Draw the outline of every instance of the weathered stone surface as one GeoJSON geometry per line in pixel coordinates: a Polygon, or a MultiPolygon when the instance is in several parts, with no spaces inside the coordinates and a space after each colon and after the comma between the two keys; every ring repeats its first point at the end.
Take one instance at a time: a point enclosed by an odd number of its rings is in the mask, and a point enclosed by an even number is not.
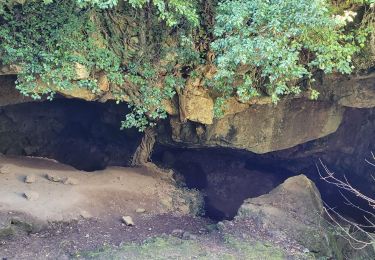
{"type": "Polygon", "coordinates": [[[321,94],[320,99],[327,100],[332,100],[343,106],[357,108],[368,108],[375,107],[375,72],[364,76],[355,76],[327,77],[324,81],[323,79],[323,84],[318,85],[317,88],[321,94]]]}
{"type": "Polygon", "coordinates": [[[47,175],[46,173],[46,177],[49,181],[56,182],[61,182],[62,180],[63,179],[59,176],[49,173],[47,175]]]}
{"type": "Polygon", "coordinates": [[[188,80],[188,81],[185,87],[179,95],[179,101],[180,117],[182,121],[191,120],[189,121],[198,122],[204,124],[213,124],[213,111],[214,103],[213,99],[209,95],[208,90],[201,85],[201,80],[202,79],[198,78],[188,80]]]}
{"type": "Polygon", "coordinates": [[[123,223],[128,226],[134,226],[134,222],[132,218],[129,216],[123,216],[122,219],[123,223]]]}
{"type": "Polygon", "coordinates": [[[276,106],[271,104],[265,105],[254,105],[242,112],[226,116],[220,119],[215,119],[212,125],[206,125],[203,130],[197,126],[190,123],[183,124],[175,118],[171,118],[172,137],[173,141],[182,143],[189,146],[217,146],[243,149],[260,154],[288,148],[316,139],[326,136],[336,131],[341,122],[344,109],[331,103],[325,102],[315,102],[302,99],[294,99],[281,102],[276,106]]]}
{"type": "Polygon", "coordinates": [[[72,89],[61,89],[55,90],[59,93],[69,98],[75,98],[82,99],[88,101],[92,101],[98,99],[98,97],[93,93],[89,90],[84,88],[76,88],[72,89]]]}
{"type": "Polygon", "coordinates": [[[100,73],[99,77],[98,78],[98,86],[100,90],[104,92],[108,92],[110,88],[110,86],[108,78],[105,73],[100,73]]]}
{"type": "Polygon", "coordinates": [[[231,97],[233,98],[229,98],[224,106],[224,116],[230,115],[242,112],[249,108],[249,104],[242,103],[238,101],[235,98],[231,97]]]}
{"type": "Polygon", "coordinates": [[[21,66],[17,65],[3,65],[5,66],[0,66],[0,75],[16,75],[21,72],[21,66]]]}
{"type": "Polygon", "coordinates": [[[87,67],[79,63],[74,63],[75,73],[76,74],[74,80],[79,80],[88,79],[90,75],[89,71],[88,71],[87,67]]]}
{"type": "Polygon", "coordinates": [[[34,175],[28,175],[25,177],[25,181],[24,179],[25,183],[26,183],[30,184],[35,182],[36,180],[36,176],[34,175]]]}
{"type": "Polygon", "coordinates": [[[246,200],[239,210],[238,218],[248,218],[253,220],[259,225],[269,231],[281,231],[287,234],[287,235],[312,251],[316,252],[320,255],[328,256],[332,254],[329,243],[326,238],[324,223],[322,220],[323,208],[321,197],[319,192],[313,182],[303,175],[299,175],[288,179],[268,194],[259,197],[246,200]]]}
{"type": "MultiPolygon", "coordinates": [[[[335,132],[341,121],[344,107],[366,108],[375,106],[375,73],[364,76],[356,76],[346,77],[337,75],[324,78],[317,88],[321,93],[320,102],[309,101],[303,98],[282,101],[276,106],[270,103],[270,97],[256,98],[244,104],[234,98],[228,99],[228,105],[223,118],[213,119],[213,112],[214,102],[208,89],[204,87],[204,79],[212,77],[215,69],[208,66],[197,70],[199,77],[189,79],[183,89],[178,92],[178,99],[163,102],[170,116],[171,132],[165,133],[159,140],[164,143],[173,144],[179,143],[185,146],[198,147],[227,147],[243,149],[257,153],[265,153],[285,149],[323,137],[335,132]]],[[[109,91],[109,83],[106,75],[98,73],[97,78],[101,93],[93,93],[89,90],[84,88],[75,88],[71,90],[63,90],[56,88],[57,92],[65,97],[82,99],[89,101],[97,100],[103,102],[114,98],[109,91]]],[[[16,90],[8,91],[14,88],[14,84],[9,84],[10,77],[7,82],[10,88],[0,88],[0,106],[24,102],[32,100],[22,97],[16,90]]],[[[78,69],[82,77],[87,77],[87,70],[78,64],[78,69]]]]}
{"type": "Polygon", "coordinates": [[[146,212],[147,211],[143,208],[138,208],[134,211],[137,213],[138,213],[142,214],[146,212]]]}

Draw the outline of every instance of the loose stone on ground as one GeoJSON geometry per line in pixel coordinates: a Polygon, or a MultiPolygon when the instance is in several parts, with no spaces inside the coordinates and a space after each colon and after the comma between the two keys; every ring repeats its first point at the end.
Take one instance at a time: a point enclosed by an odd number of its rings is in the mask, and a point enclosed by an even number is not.
{"type": "Polygon", "coordinates": [[[133,219],[129,216],[123,216],[122,219],[123,223],[128,226],[134,226],[134,224],[133,219]]]}
{"type": "Polygon", "coordinates": [[[39,194],[37,192],[31,191],[26,191],[25,193],[24,191],[24,196],[27,200],[32,201],[34,201],[38,199],[39,198],[39,194]]]}
{"type": "Polygon", "coordinates": [[[137,208],[136,211],[136,213],[140,213],[141,214],[146,212],[147,211],[143,208],[137,208]]]}
{"type": "Polygon", "coordinates": [[[36,180],[36,176],[34,175],[28,175],[25,177],[25,181],[24,179],[25,183],[26,183],[30,184],[35,182],[36,180]]]}
{"type": "Polygon", "coordinates": [[[61,182],[62,179],[60,177],[50,173],[48,173],[47,175],[46,173],[46,177],[49,181],[56,182],[61,182]]]}

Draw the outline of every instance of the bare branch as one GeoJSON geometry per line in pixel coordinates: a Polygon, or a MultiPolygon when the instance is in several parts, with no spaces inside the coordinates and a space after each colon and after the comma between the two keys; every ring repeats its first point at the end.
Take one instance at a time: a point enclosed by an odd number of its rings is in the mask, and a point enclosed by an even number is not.
{"type": "MultiPolygon", "coordinates": [[[[324,174],[320,171],[320,167],[316,164],[317,171],[321,179],[330,184],[334,185],[340,189],[339,191],[345,201],[345,204],[350,206],[358,210],[363,213],[363,217],[368,224],[364,225],[351,220],[337,212],[337,210],[328,206],[324,201],[324,210],[326,214],[332,222],[331,225],[339,229],[343,233],[339,235],[347,241],[355,249],[363,249],[370,245],[375,245],[375,234],[366,231],[370,228],[374,230],[375,226],[374,220],[375,218],[375,212],[371,211],[375,209],[375,198],[372,198],[364,194],[352,186],[345,175],[340,179],[336,177],[334,172],[331,172],[325,164],[319,158],[320,165],[324,170],[324,174]],[[345,190],[368,203],[370,210],[364,209],[352,202],[341,190],[345,190]],[[355,231],[351,231],[350,229],[343,226],[345,223],[355,231]],[[362,236],[355,235],[358,231],[362,236]]],[[[365,159],[366,163],[375,167],[375,156],[373,152],[371,152],[373,162],[369,160],[365,159]]],[[[374,175],[370,177],[375,181],[374,175]]]]}

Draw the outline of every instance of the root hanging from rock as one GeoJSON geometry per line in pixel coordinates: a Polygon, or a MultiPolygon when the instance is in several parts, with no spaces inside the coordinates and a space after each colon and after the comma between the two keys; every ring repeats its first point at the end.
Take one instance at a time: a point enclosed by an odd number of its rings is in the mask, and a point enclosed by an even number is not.
{"type": "Polygon", "coordinates": [[[155,129],[151,127],[150,127],[145,130],[144,135],[139,146],[137,148],[133,156],[131,164],[133,167],[138,166],[145,166],[150,160],[150,159],[153,149],[155,143],[156,135],[155,129]]]}

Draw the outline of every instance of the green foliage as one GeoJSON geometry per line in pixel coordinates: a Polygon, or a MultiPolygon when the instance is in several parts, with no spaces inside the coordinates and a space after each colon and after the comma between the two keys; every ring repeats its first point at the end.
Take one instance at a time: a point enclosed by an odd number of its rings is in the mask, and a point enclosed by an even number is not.
{"type": "MultiPolygon", "coordinates": [[[[97,82],[97,73],[105,73],[112,84],[119,86],[113,89],[112,93],[119,102],[127,100],[132,112],[126,116],[126,120],[122,122],[122,127],[136,127],[142,131],[149,125],[153,125],[155,121],[166,118],[167,114],[164,108],[163,101],[170,99],[175,95],[175,88],[183,86],[184,81],[179,73],[175,73],[174,68],[175,60],[170,61],[163,67],[156,69],[147,53],[142,56],[128,52],[125,57],[118,56],[112,46],[103,38],[101,28],[94,22],[99,9],[112,8],[118,4],[118,0],[74,0],[70,1],[55,0],[31,1],[23,5],[10,5],[0,4],[1,19],[0,38],[0,52],[2,64],[17,64],[23,69],[18,76],[16,87],[25,95],[38,99],[44,94],[51,100],[57,91],[72,90],[79,88],[88,89],[96,94],[100,93],[97,82]],[[77,78],[78,69],[84,70],[88,77],[82,78],[77,78]],[[120,60],[125,58],[130,60],[120,60]],[[122,66],[126,62],[126,67],[122,66]]],[[[198,17],[194,10],[195,1],[128,0],[128,7],[139,8],[154,7],[160,19],[165,20],[168,26],[176,26],[181,19],[185,19],[194,25],[198,24],[198,17]]],[[[178,46],[161,50],[164,56],[175,52],[181,63],[192,67],[199,59],[199,53],[192,51],[193,45],[188,36],[183,35],[178,46]]]]}
{"type": "Polygon", "coordinates": [[[167,0],[69,0],[42,0],[28,1],[22,5],[16,4],[11,0],[0,3],[0,60],[2,65],[17,65],[22,69],[16,84],[21,93],[37,98],[46,95],[51,99],[56,92],[81,89],[89,90],[98,96],[102,93],[98,85],[98,75],[106,75],[109,81],[111,94],[119,102],[127,101],[131,110],[122,123],[122,128],[137,127],[140,131],[166,117],[165,101],[172,99],[178,89],[185,85],[185,79],[197,76],[194,69],[205,64],[209,43],[216,56],[217,72],[213,80],[206,80],[207,85],[215,88],[216,102],[213,115],[222,116],[227,97],[234,96],[245,102],[258,95],[271,95],[275,103],[284,94],[299,94],[302,86],[310,89],[311,99],[317,99],[319,93],[308,85],[316,71],[352,73],[352,56],[365,46],[372,22],[367,22],[365,26],[349,22],[355,17],[347,10],[355,5],[372,5],[375,0],[280,0],[237,0],[229,1],[167,0]],[[209,20],[216,15],[216,24],[209,20]],[[79,70],[86,75],[78,78],[79,70]],[[198,17],[198,11],[204,17],[198,17]]]}
{"type": "Polygon", "coordinates": [[[297,94],[301,91],[300,86],[305,81],[310,79],[316,70],[321,70],[327,73],[337,72],[344,73],[350,73],[353,68],[351,63],[353,55],[360,50],[359,45],[364,43],[367,32],[351,32],[345,31],[345,24],[338,20],[329,10],[327,2],[323,0],[236,0],[234,1],[221,1],[217,10],[216,24],[214,32],[217,39],[212,44],[212,48],[217,54],[217,60],[218,72],[215,77],[217,82],[214,86],[225,96],[236,94],[241,100],[245,101],[261,92],[271,95],[274,102],[278,102],[280,95],[291,94],[297,94]]]}
{"type": "MultiPolygon", "coordinates": [[[[152,4],[159,11],[159,16],[163,21],[164,19],[169,26],[174,26],[178,24],[181,18],[185,18],[194,25],[198,25],[199,21],[198,16],[196,12],[195,5],[195,1],[191,0],[168,0],[170,1],[162,0],[124,0],[127,2],[134,8],[142,8],[147,5],[152,4]]],[[[118,0],[76,0],[81,7],[92,6],[98,7],[102,9],[111,8],[118,4],[118,0]]]]}
{"type": "Polygon", "coordinates": [[[183,17],[185,18],[194,25],[199,25],[199,19],[195,7],[195,0],[168,0],[170,1],[162,0],[126,0],[134,7],[142,7],[146,4],[151,3],[156,7],[159,12],[160,18],[166,21],[169,26],[174,26],[178,24],[180,19],[183,17]]]}
{"type": "MultiPolygon", "coordinates": [[[[118,0],[76,0],[77,4],[81,7],[93,6],[102,9],[111,8],[117,5],[118,4],[118,0]]],[[[54,1],[52,0],[47,0],[50,1],[54,1]]]]}
{"type": "Polygon", "coordinates": [[[163,78],[161,85],[159,76],[160,72],[148,63],[145,64],[132,64],[130,67],[130,71],[124,78],[132,85],[137,86],[138,93],[137,97],[130,98],[129,107],[133,110],[128,114],[126,115],[126,119],[122,123],[122,128],[128,128],[135,127],[142,131],[149,125],[153,126],[157,120],[166,118],[167,114],[163,105],[163,101],[171,99],[175,94],[175,89],[180,87],[184,84],[181,80],[181,78],[175,77],[169,74],[163,78]]]}
{"type": "Polygon", "coordinates": [[[90,13],[79,9],[73,2],[65,1],[55,1],[51,4],[37,3],[32,3],[5,9],[2,18],[0,33],[0,53],[3,64],[16,64],[22,67],[22,71],[18,76],[17,87],[24,95],[39,99],[41,94],[47,94],[51,99],[57,90],[67,90],[75,88],[88,88],[94,93],[99,91],[96,80],[92,73],[100,71],[105,72],[113,83],[121,84],[123,81],[120,69],[120,59],[108,48],[98,46],[97,41],[93,36],[97,35],[97,29],[94,23],[90,21],[90,13]],[[82,68],[91,74],[86,78],[77,78],[77,68],[82,68]]]}

